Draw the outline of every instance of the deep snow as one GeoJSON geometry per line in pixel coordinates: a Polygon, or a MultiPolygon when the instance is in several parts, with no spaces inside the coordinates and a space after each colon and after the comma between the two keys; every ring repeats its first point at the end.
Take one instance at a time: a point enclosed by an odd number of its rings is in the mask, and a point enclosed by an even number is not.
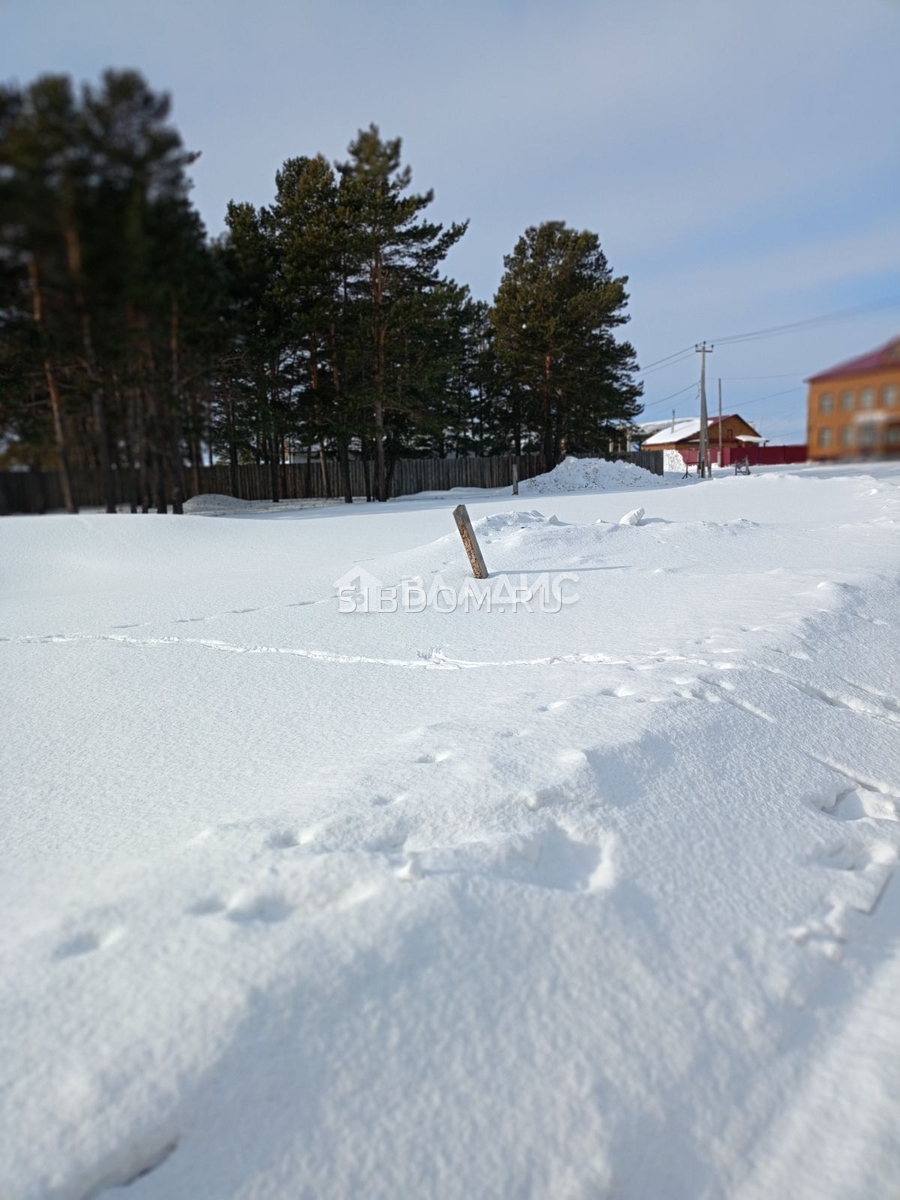
{"type": "Polygon", "coordinates": [[[340,613],[333,584],[357,564],[389,585],[413,575],[461,585],[468,567],[449,512],[459,497],[245,516],[21,517],[0,522],[3,804],[0,951],[0,1192],[4,1200],[82,1200],[128,1182],[133,1200],[390,1196],[790,1200],[897,1196],[900,1086],[900,985],[898,559],[900,467],[757,470],[753,476],[641,489],[642,524],[619,524],[635,503],[635,489],[531,496],[468,494],[492,579],[575,574],[578,601],[557,612],[340,613]]]}

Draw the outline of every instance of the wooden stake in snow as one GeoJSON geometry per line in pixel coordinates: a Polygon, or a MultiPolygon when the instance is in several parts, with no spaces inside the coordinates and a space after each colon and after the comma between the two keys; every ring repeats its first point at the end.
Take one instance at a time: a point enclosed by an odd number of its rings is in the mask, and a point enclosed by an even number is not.
{"type": "Polygon", "coordinates": [[[511,468],[512,472],[512,495],[519,495],[518,476],[518,463],[513,463],[511,468]]]}
{"type": "Polygon", "coordinates": [[[452,512],[472,567],[475,578],[484,579],[488,577],[488,571],[478,543],[465,505],[460,504],[452,512]]]}

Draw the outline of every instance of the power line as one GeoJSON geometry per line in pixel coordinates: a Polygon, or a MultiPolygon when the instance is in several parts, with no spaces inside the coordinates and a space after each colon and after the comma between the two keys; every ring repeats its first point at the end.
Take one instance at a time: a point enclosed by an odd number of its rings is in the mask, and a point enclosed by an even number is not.
{"type": "Polygon", "coordinates": [[[689,384],[689,385],[658,400],[643,406],[643,411],[649,408],[657,406],[681,395],[693,389],[699,389],[699,384],[696,380],[689,384]]]}
{"type": "Polygon", "coordinates": [[[802,371],[771,375],[760,375],[736,377],[722,377],[724,382],[758,380],[788,378],[796,378],[803,375],[802,371]]]}
{"type": "Polygon", "coordinates": [[[750,404],[794,393],[795,392],[805,390],[804,385],[798,385],[797,387],[755,398],[748,401],[741,401],[741,407],[745,407],[750,404]]]}
{"type": "MultiPolygon", "coordinates": [[[[821,324],[878,311],[900,307],[900,297],[894,297],[872,303],[780,325],[712,339],[720,345],[729,345],[776,336],[821,324]]],[[[693,347],[687,347],[649,364],[635,374],[644,375],[656,369],[664,369],[686,359],[693,350],[693,347]]],[[[729,377],[733,379],[778,378],[791,376],[769,376],[729,377]]]]}
{"type": "Polygon", "coordinates": [[[666,363],[671,359],[681,356],[693,351],[693,346],[689,346],[652,363],[649,364],[637,372],[637,374],[643,374],[647,372],[658,365],[666,363]]]}
{"type": "Polygon", "coordinates": [[[719,344],[729,344],[777,335],[798,329],[866,313],[900,306],[900,296],[889,299],[785,324],[714,339],[719,344]]]}
{"type": "Polygon", "coordinates": [[[677,357],[674,357],[671,361],[665,362],[652,368],[648,368],[638,374],[645,376],[654,373],[665,370],[672,366],[678,365],[690,358],[690,353],[683,353],[677,357]]]}

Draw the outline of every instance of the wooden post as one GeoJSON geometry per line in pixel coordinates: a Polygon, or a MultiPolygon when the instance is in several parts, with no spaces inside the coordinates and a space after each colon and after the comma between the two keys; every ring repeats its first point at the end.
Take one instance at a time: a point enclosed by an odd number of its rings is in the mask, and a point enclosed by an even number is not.
{"type": "Polygon", "coordinates": [[[516,461],[512,465],[512,495],[519,495],[518,478],[518,465],[516,461]]]}
{"type": "Polygon", "coordinates": [[[172,499],[172,512],[175,514],[183,514],[183,495],[181,489],[177,487],[173,490],[172,499]]]}
{"type": "Polygon", "coordinates": [[[479,546],[465,505],[460,504],[452,512],[472,567],[475,578],[484,579],[488,577],[488,571],[479,546]]]}

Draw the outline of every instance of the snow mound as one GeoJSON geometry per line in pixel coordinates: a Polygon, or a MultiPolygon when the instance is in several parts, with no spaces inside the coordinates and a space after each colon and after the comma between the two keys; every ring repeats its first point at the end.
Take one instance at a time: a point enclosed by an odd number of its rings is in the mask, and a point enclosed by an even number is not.
{"type": "Polygon", "coordinates": [[[679,451],[675,450],[666,450],[664,453],[664,471],[668,473],[677,473],[683,475],[686,469],[685,460],[679,451]]]}
{"type": "Polygon", "coordinates": [[[520,486],[520,491],[526,494],[544,494],[593,490],[616,490],[629,487],[651,487],[664,486],[664,479],[630,462],[595,459],[580,459],[569,456],[549,472],[525,481],[520,486]]]}
{"type": "Polygon", "coordinates": [[[202,513],[226,510],[246,510],[253,507],[254,502],[223,494],[208,493],[195,496],[184,502],[184,509],[185,513],[202,513]]]}
{"type": "Polygon", "coordinates": [[[646,512],[643,507],[639,507],[625,514],[619,521],[619,525],[626,525],[635,526],[640,525],[646,512]]]}
{"type": "Polygon", "coordinates": [[[489,541],[494,534],[502,535],[513,530],[520,530],[530,526],[553,524],[559,524],[558,518],[552,517],[548,518],[538,510],[529,511],[510,511],[493,514],[475,521],[473,527],[478,535],[489,541]]]}

